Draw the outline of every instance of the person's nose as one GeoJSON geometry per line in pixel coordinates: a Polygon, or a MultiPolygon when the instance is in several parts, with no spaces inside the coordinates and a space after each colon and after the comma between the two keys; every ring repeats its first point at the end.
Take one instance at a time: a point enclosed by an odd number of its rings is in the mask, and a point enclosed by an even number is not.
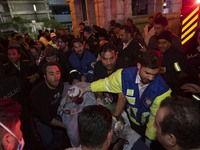
{"type": "Polygon", "coordinates": [[[111,64],[111,60],[108,59],[107,62],[107,64],[111,65],[109,64],[111,64]]]}
{"type": "Polygon", "coordinates": [[[149,74],[148,76],[148,80],[152,81],[154,78],[154,76],[149,74]]]}

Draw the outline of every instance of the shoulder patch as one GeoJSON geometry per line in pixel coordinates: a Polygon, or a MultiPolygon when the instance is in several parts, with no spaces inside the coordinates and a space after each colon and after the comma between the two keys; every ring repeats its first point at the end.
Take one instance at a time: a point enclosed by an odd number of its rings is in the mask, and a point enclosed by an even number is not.
{"type": "Polygon", "coordinates": [[[145,106],[146,107],[150,107],[152,105],[153,101],[153,100],[147,97],[145,97],[143,101],[143,103],[145,106]]]}

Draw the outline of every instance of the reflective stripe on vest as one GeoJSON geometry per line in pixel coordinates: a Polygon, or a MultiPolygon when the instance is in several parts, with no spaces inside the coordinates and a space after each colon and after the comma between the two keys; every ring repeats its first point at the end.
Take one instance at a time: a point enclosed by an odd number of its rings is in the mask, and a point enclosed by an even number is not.
{"type": "Polygon", "coordinates": [[[181,69],[178,62],[175,62],[174,65],[175,70],[178,72],[182,71],[181,70],[181,69]]]}
{"type": "Polygon", "coordinates": [[[200,101],[200,97],[196,95],[192,95],[193,99],[198,100],[196,101],[200,101]]]}

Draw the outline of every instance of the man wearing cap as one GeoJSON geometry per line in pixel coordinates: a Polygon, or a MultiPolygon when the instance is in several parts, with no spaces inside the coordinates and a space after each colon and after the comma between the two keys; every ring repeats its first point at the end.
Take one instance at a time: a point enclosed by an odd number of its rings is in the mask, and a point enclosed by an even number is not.
{"type": "MultiPolygon", "coordinates": [[[[158,50],[158,36],[164,31],[168,30],[168,21],[166,17],[160,17],[155,19],[154,27],[155,35],[154,35],[150,38],[149,43],[147,48],[150,50],[158,50]]],[[[182,46],[181,41],[179,37],[173,33],[172,34],[172,41],[171,46],[176,49],[180,51],[182,51],[182,46]]]]}
{"type": "Polygon", "coordinates": [[[51,40],[48,44],[53,47],[57,49],[58,49],[58,42],[56,34],[54,32],[50,34],[51,40]]]}
{"type": "Polygon", "coordinates": [[[92,31],[90,27],[89,26],[85,26],[83,30],[84,32],[84,37],[86,38],[85,41],[85,47],[93,54],[97,57],[98,53],[98,51],[97,51],[99,47],[99,40],[97,39],[96,38],[92,33],[92,31]]]}
{"type": "Polygon", "coordinates": [[[182,52],[173,47],[172,46],[172,33],[169,31],[163,31],[158,37],[158,47],[161,52],[162,52],[163,56],[163,61],[160,73],[168,84],[170,88],[171,88],[173,92],[176,91],[177,91],[178,84],[178,80],[179,74],[182,70],[185,70],[185,58],[182,52]]]}

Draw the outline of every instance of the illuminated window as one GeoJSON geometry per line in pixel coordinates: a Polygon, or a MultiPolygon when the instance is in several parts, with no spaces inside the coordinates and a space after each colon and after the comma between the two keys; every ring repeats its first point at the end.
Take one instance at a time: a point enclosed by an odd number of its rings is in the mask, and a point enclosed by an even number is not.
{"type": "Polygon", "coordinates": [[[148,14],[148,0],[132,0],[132,14],[133,16],[140,15],[144,15],[148,14]]]}

